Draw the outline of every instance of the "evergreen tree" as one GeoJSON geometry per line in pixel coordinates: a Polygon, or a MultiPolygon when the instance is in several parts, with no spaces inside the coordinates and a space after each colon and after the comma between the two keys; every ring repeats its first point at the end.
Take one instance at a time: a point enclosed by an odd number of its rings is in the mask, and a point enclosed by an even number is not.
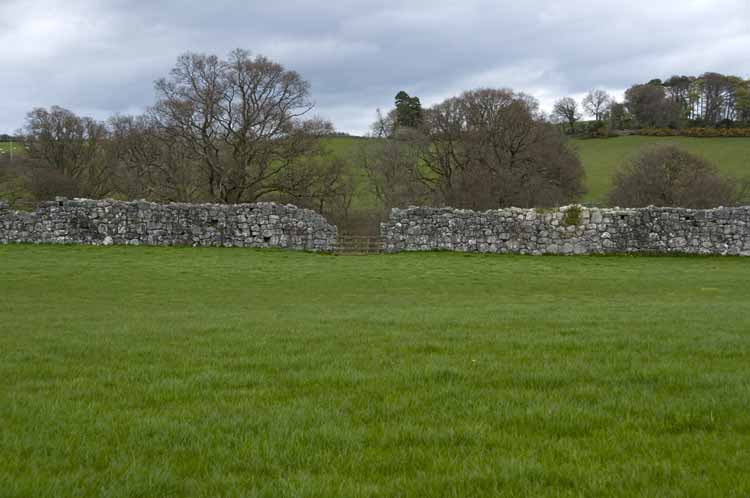
{"type": "Polygon", "coordinates": [[[400,91],[395,97],[396,115],[396,122],[397,126],[401,126],[415,128],[419,126],[422,122],[422,117],[423,113],[420,101],[418,97],[412,97],[404,91],[400,91]]]}

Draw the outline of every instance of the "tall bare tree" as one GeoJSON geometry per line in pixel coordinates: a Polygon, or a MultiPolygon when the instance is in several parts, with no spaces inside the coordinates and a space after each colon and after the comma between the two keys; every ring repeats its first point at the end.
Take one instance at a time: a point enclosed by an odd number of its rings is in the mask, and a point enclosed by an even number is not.
{"type": "Polygon", "coordinates": [[[347,220],[354,192],[351,166],[344,159],[326,156],[284,170],[279,181],[281,194],[276,199],[285,202],[291,202],[301,207],[313,209],[326,216],[332,221],[338,224],[347,220]]]}
{"type": "Polygon", "coordinates": [[[582,116],[577,103],[572,97],[565,97],[555,101],[553,108],[552,115],[561,121],[567,123],[569,127],[569,131],[571,134],[575,133],[575,123],[580,120],[582,116]]]}
{"type": "Polygon", "coordinates": [[[236,49],[225,60],[213,55],[188,53],[179,58],[169,77],[155,82],[158,100],[153,109],[153,115],[162,132],[182,140],[196,158],[204,176],[209,196],[216,201],[233,203],[254,201],[265,195],[279,191],[283,187],[279,181],[285,170],[321,153],[319,138],[333,130],[329,123],[315,119],[302,119],[313,107],[309,94],[309,84],[296,73],[262,56],[251,57],[246,50],[236,49]]]}
{"type": "Polygon", "coordinates": [[[583,98],[582,103],[584,110],[596,120],[601,121],[605,119],[610,106],[613,101],[612,97],[605,91],[600,89],[595,89],[588,92],[588,94],[583,98]]]}
{"type": "MultiPolygon", "coordinates": [[[[111,186],[109,181],[111,172],[106,156],[106,142],[108,134],[105,125],[91,118],[78,116],[71,111],[54,105],[51,109],[38,108],[28,113],[22,139],[31,159],[53,171],[55,175],[67,178],[76,185],[76,192],[88,196],[97,197],[108,193],[111,186]]],[[[43,176],[43,171],[38,171],[38,177],[43,176]]]]}
{"type": "Polygon", "coordinates": [[[422,134],[417,130],[410,128],[399,128],[397,132],[387,137],[375,137],[371,139],[362,141],[355,159],[365,170],[374,193],[386,211],[392,208],[405,206],[425,200],[426,192],[417,169],[425,144],[422,134]]]}
{"type": "Polygon", "coordinates": [[[578,158],[567,146],[558,129],[545,122],[534,98],[505,89],[477,89],[447,100],[429,109],[425,116],[423,145],[417,168],[422,180],[436,194],[435,201],[439,203],[476,209],[506,206],[552,206],[575,200],[583,193],[583,169],[578,158]]]}
{"type": "Polygon", "coordinates": [[[376,119],[372,124],[370,128],[372,136],[376,138],[384,138],[393,136],[396,126],[396,111],[394,108],[385,115],[382,112],[379,108],[376,111],[376,119]]]}
{"type": "Polygon", "coordinates": [[[161,128],[147,115],[140,116],[115,116],[109,120],[110,138],[110,159],[117,167],[116,174],[118,191],[130,198],[145,198],[156,201],[192,202],[205,200],[204,187],[196,158],[191,152],[191,147],[181,135],[166,132],[161,128]]]}

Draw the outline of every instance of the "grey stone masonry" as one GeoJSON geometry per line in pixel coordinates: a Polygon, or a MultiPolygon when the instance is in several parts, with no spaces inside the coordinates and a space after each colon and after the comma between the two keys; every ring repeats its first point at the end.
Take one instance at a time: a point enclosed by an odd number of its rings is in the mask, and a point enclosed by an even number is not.
{"type": "Polygon", "coordinates": [[[283,248],[313,251],[333,251],[336,245],[337,229],[316,212],[289,205],[265,203],[229,205],[209,204],[157,204],[144,201],[121,202],[112,200],[59,199],[41,203],[35,212],[14,211],[0,201],[0,244],[19,243],[83,244],[104,245],[118,244],[131,245],[255,247],[259,248],[283,248]]]}
{"type": "Polygon", "coordinates": [[[381,233],[386,252],[444,250],[468,252],[513,253],[538,255],[549,254],[662,253],[678,253],[750,256],[750,206],[701,210],[692,209],[648,207],[635,209],[605,208],[590,208],[574,205],[548,210],[511,208],[479,212],[446,208],[411,207],[406,209],[392,209],[389,221],[381,224],[381,233]]]}

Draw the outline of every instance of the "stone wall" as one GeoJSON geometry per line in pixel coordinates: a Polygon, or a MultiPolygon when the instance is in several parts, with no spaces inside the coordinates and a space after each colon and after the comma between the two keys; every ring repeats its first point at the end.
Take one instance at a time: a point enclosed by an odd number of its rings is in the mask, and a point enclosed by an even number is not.
{"type": "MultiPolygon", "coordinates": [[[[414,207],[392,210],[389,221],[381,224],[381,234],[386,252],[438,250],[532,254],[660,253],[669,252],[750,256],[750,207],[724,208],[697,210],[675,208],[607,209],[568,206],[552,210],[510,208],[480,212],[443,208],[414,207]]],[[[285,248],[315,251],[335,251],[337,242],[337,229],[316,212],[292,206],[267,203],[232,205],[200,204],[155,204],[142,201],[129,202],[61,199],[42,203],[35,212],[14,211],[0,201],[0,244],[22,243],[166,245],[285,248]]]]}
{"type": "Polygon", "coordinates": [[[268,203],[229,205],[203,204],[156,204],[143,201],[125,202],[106,200],[97,201],[84,199],[59,199],[55,201],[41,203],[35,212],[13,211],[0,201],[0,244],[22,243],[162,245],[166,246],[179,245],[272,248],[284,248],[315,251],[332,251],[335,247],[337,235],[336,227],[328,223],[320,214],[293,206],[268,203]]]}
{"type": "Polygon", "coordinates": [[[557,209],[549,210],[511,208],[478,212],[445,208],[423,208],[393,209],[388,222],[380,224],[386,252],[439,250],[478,252],[535,254],[590,254],[613,253],[682,253],[750,256],[750,207],[722,208],[703,210],[675,208],[604,209],[568,206],[557,209]]]}

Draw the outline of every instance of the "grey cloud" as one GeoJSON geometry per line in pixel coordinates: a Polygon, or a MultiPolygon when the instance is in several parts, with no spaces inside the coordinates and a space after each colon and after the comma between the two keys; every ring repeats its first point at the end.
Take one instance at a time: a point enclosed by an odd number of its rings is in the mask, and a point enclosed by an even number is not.
{"type": "Polygon", "coordinates": [[[633,83],[676,73],[694,74],[712,70],[750,76],[750,66],[745,55],[750,37],[750,4],[745,0],[665,1],[637,0],[629,3],[582,0],[475,1],[292,1],[194,0],[74,1],[40,0],[6,0],[0,4],[0,46],[7,47],[0,69],[0,132],[12,131],[22,125],[25,113],[35,106],[61,105],[102,118],[117,112],[133,112],[147,107],[153,100],[152,80],[167,74],[177,56],[186,50],[222,54],[238,46],[264,54],[300,72],[312,84],[317,114],[332,120],[339,130],[364,133],[377,107],[387,108],[400,88],[420,96],[425,103],[433,103],[474,86],[507,86],[537,96],[545,107],[561,95],[578,95],[595,86],[619,92],[633,83]]]}

